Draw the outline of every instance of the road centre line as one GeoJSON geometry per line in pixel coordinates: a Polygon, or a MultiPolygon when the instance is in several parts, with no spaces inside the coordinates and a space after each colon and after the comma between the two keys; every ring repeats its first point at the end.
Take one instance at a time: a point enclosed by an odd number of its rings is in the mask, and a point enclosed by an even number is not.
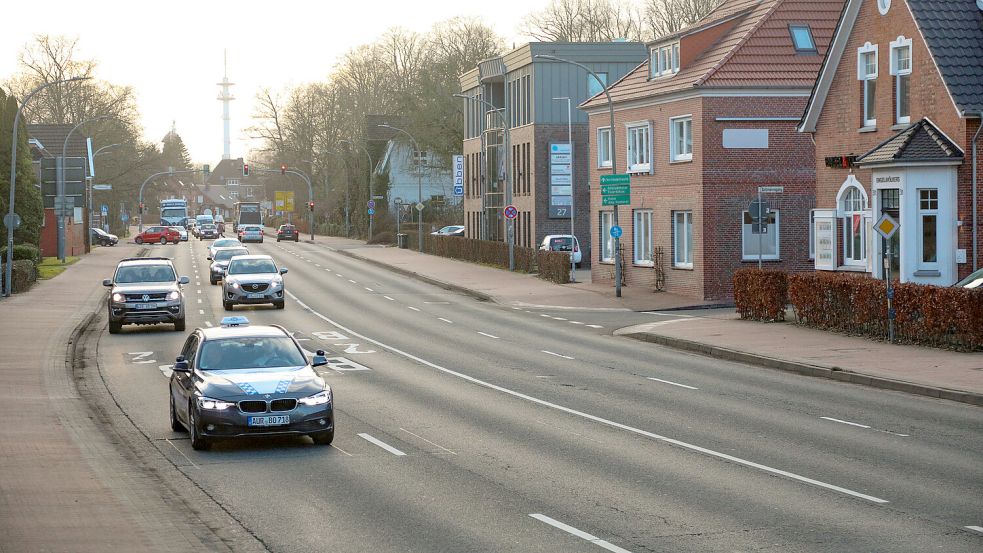
{"type": "Polygon", "coordinates": [[[965,528],[976,532],[983,533],[983,527],[979,526],[965,526],[965,528]]]}
{"type": "Polygon", "coordinates": [[[824,416],[819,417],[819,418],[830,421],[849,425],[862,428],[869,429],[872,427],[865,425],[833,418],[824,416]]]}
{"type": "Polygon", "coordinates": [[[603,326],[594,324],[585,325],[588,327],[593,328],[599,329],[604,327],[603,326]]]}
{"type": "Polygon", "coordinates": [[[457,453],[441,446],[440,445],[401,427],[400,430],[407,433],[436,447],[444,451],[453,455],[457,455],[457,453]]]}
{"type": "Polygon", "coordinates": [[[353,284],[357,284],[357,281],[350,279],[348,281],[353,284]]]}
{"type": "Polygon", "coordinates": [[[555,320],[560,321],[567,321],[568,319],[560,317],[551,317],[555,320]]]}
{"type": "Polygon", "coordinates": [[[483,332],[479,331],[477,333],[484,336],[494,339],[499,339],[499,337],[483,332]]]}
{"type": "Polygon", "coordinates": [[[695,390],[699,388],[691,386],[666,380],[661,379],[652,377],[647,377],[647,379],[672,385],[688,389],[695,390]]]}
{"type": "Polygon", "coordinates": [[[453,324],[453,321],[450,320],[445,318],[439,317],[438,316],[438,320],[440,320],[448,324],[453,324]]]}
{"type": "Polygon", "coordinates": [[[386,299],[390,301],[395,301],[394,298],[393,298],[389,296],[382,296],[386,299]]]}
{"type": "Polygon", "coordinates": [[[205,314],[204,310],[200,309],[199,312],[200,315],[204,315],[205,314]]]}
{"type": "Polygon", "coordinates": [[[572,357],[553,352],[545,350],[540,350],[544,353],[555,356],[570,360],[574,360],[574,358],[572,357]]]}
{"type": "Polygon", "coordinates": [[[367,441],[397,456],[405,456],[405,453],[366,433],[359,433],[358,435],[367,441]]]}
{"type": "Polygon", "coordinates": [[[369,287],[365,287],[365,291],[366,290],[370,292],[374,292],[374,290],[373,289],[369,287]]]}
{"type": "Polygon", "coordinates": [[[337,277],[342,278],[343,278],[343,275],[341,274],[335,273],[337,277]]]}
{"type": "Polygon", "coordinates": [[[199,304],[203,303],[201,298],[198,298],[197,300],[197,304],[198,302],[199,304]]]}
{"type": "Polygon", "coordinates": [[[542,514],[535,513],[528,515],[531,517],[570,534],[590,542],[602,548],[615,553],[632,553],[626,550],[581,530],[565,524],[542,514]]]}
{"type": "Polygon", "coordinates": [[[317,317],[340,330],[414,361],[444,373],[492,390],[520,399],[601,424],[709,456],[790,479],[879,504],[886,504],[890,501],[859,492],[738,457],[607,419],[545,400],[488,382],[436,364],[355,331],[337,322],[314,310],[291,292],[285,292],[302,307],[317,317]]]}
{"type": "Polygon", "coordinates": [[[412,306],[408,306],[409,309],[413,310],[418,312],[421,311],[420,309],[412,306]]]}
{"type": "Polygon", "coordinates": [[[578,321],[570,321],[569,320],[570,324],[579,325],[584,325],[585,323],[578,321]]]}

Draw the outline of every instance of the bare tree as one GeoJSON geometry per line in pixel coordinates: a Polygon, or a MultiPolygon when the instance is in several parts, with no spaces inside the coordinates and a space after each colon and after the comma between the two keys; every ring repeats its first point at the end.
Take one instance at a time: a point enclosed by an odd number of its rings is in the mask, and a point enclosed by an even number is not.
{"type": "Polygon", "coordinates": [[[642,40],[642,18],[636,9],[629,4],[618,0],[553,0],[544,10],[531,14],[527,17],[521,30],[534,40],[545,42],[609,42],[617,39],[642,40]]]}
{"type": "Polygon", "coordinates": [[[723,0],[646,0],[643,10],[643,18],[647,33],[654,39],[674,33],[683,28],[700,20],[719,6],[723,0]]]}

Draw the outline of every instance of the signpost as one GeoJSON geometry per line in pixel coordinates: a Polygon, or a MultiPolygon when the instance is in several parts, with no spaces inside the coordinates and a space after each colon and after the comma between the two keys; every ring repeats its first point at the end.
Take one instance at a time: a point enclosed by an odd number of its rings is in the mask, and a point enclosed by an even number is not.
{"type": "Polygon", "coordinates": [[[888,335],[890,343],[894,343],[894,321],[896,317],[896,313],[893,306],[894,292],[892,285],[891,265],[890,261],[891,257],[891,238],[898,231],[900,224],[892,217],[888,213],[884,213],[873,227],[876,232],[884,238],[885,246],[883,256],[883,266],[885,270],[886,292],[888,312],[888,335]]]}
{"type": "Polygon", "coordinates": [[[612,226],[610,230],[610,235],[614,238],[620,238],[623,234],[623,229],[619,226],[612,226]]]}
{"type": "Polygon", "coordinates": [[[752,234],[758,235],[758,270],[762,269],[763,261],[763,236],[768,233],[768,228],[770,217],[770,209],[767,202],[762,197],[763,194],[784,192],[784,186],[759,186],[757,190],[757,198],[750,203],[749,212],[752,218],[752,234]]]}
{"type": "Polygon", "coordinates": [[[573,185],[572,162],[572,151],[570,143],[551,143],[550,148],[550,195],[548,218],[571,218],[573,209],[573,185]]]}
{"type": "Polygon", "coordinates": [[[518,213],[517,208],[513,205],[509,205],[504,208],[504,215],[508,220],[513,220],[517,217],[518,213]]]}

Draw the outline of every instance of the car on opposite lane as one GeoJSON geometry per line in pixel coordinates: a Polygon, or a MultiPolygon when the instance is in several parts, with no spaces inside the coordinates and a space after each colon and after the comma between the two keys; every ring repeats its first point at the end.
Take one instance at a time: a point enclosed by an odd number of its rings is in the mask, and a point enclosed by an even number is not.
{"type": "Polygon", "coordinates": [[[243,243],[250,242],[257,242],[262,243],[264,240],[264,233],[262,225],[249,224],[239,226],[237,232],[239,240],[243,243]]]}
{"type": "Polygon", "coordinates": [[[277,242],[284,240],[292,240],[299,243],[299,231],[293,224],[281,224],[277,231],[277,242]]]}
{"type": "Polygon", "coordinates": [[[109,333],[114,334],[119,333],[125,324],[139,324],[173,323],[175,331],[185,331],[185,299],[181,286],[190,282],[189,276],[178,277],[170,259],[163,257],[125,258],[119,262],[112,278],[103,280],[103,286],[111,288],[107,304],[109,323],[109,333]]]}
{"type": "Polygon", "coordinates": [[[225,272],[232,257],[239,255],[249,255],[248,249],[244,247],[227,247],[216,249],[214,255],[207,258],[211,261],[209,275],[210,284],[215,285],[221,280],[225,278],[225,272]]]}
{"type": "Polygon", "coordinates": [[[246,255],[233,257],[229,262],[223,282],[223,306],[225,310],[230,311],[238,304],[264,304],[271,303],[278,309],[285,308],[284,285],[282,275],[287,273],[286,267],[278,268],[271,256],[267,255],[246,255]]]}
{"type": "Polygon", "coordinates": [[[205,450],[217,439],[253,436],[309,435],[317,445],[330,445],[334,438],[333,395],[331,388],[313,368],[327,364],[324,351],[318,350],[310,361],[296,340],[281,326],[249,326],[246,317],[226,317],[219,328],[195,329],[187,339],[175,362],[169,383],[169,407],[171,428],[176,431],[188,430],[192,449],[205,450]]]}
{"type": "Polygon", "coordinates": [[[204,223],[199,226],[198,231],[198,236],[199,240],[210,239],[214,239],[219,238],[219,234],[218,229],[216,225],[212,223],[204,223]]]}
{"type": "Polygon", "coordinates": [[[154,243],[158,243],[163,245],[169,242],[176,244],[180,241],[181,237],[178,231],[166,226],[150,226],[134,237],[135,244],[154,243]]]}

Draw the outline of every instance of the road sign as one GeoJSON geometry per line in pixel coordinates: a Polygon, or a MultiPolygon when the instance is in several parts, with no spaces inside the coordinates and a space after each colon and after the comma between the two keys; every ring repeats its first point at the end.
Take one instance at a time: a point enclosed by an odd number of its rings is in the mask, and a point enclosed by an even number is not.
{"type": "Polygon", "coordinates": [[[295,208],[295,196],[293,191],[275,191],[274,208],[275,211],[288,212],[294,212],[295,208]]]}
{"type": "Polygon", "coordinates": [[[93,184],[92,186],[92,190],[97,191],[107,191],[112,190],[112,185],[110,184],[93,184]]]}
{"type": "Polygon", "coordinates": [[[21,225],[21,219],[19,215],[15,213],[6,213],[3,218],[4,226],[8,228],[12,228],[16,230],[21,225]]]}
{"type": "Polygon", "coordinates": [[[610,230],[610,235],[615,238],[619,238],[621,237],[623,233],[623,229],[619,226],[612,226],[610,230]]]}
{"type": "Polygon", "coordinates": [[[100,211],[103,217],[108,215],[109,206],[106,204],[102,204],[100,208],[100,211]]]}
{"type": "Polygon", "coordinates": [[[630,185],[626,184],[615,184],[613,185],[601,185],[602,195],[621,195],[630,194],[630,185]]]}
{"type": "Polygon", "coordinates": [[[622,195],[606,195],[602,196],[602,206],[630,205],[630,194],[626,194],[622,195]]]}
{"type": "Polygon", "coordinates": [[[126,223],[129,219],[129,215],[125,211],[121,211],[120,218],[122,222],[126,223]]]}
{"type": "Polygon", "coordinates": [[[367,212],[370,216],[375,214],[375,209],[373,208],[368,208],[367,212]]]}
{"type": "Polygon", "coordinates": [[[605,185],[623,184],[626,185],[630,184],[630,174],[611,174],[607,175],[600,175],[600,184],[605,185]]]}
{"type": "Polygon", "coordinates": [[[518,214],[517,208],[513,205],[510,205],[504,208],[504,214],[506,218],[511,220],[516,218],[518,214]]]}
{"type": "Polygon", "coordinates": [[[418,211],[423,211],[424,207],[425,207],[423,203],[422,202],[418,202],[415,206],[418,211]]]}
{"type": "Polygon", "coordinates": [[[900,224],[892,217],[885,212],[874,225],[873,229],[884,238],[889,239],[896,233],[900,226],[900,224]]]}
{"type": "Polygon", "coordinates": [[[784,186],[758,186],[758,192],[763,194],[768,193],[784,193],[784,186]]]}
{"type": "Polygon", "coordinates": [[[376,204],[374,200],[369,200],[367,203],[367,207],[370,208],[375,208],[376,206],[376,204]]]}
{"type": "Polygon", "coordinates": [[[454,196],[464,196],[464,155],[454,155],[453,158],[454,184],[454,196]]]}

